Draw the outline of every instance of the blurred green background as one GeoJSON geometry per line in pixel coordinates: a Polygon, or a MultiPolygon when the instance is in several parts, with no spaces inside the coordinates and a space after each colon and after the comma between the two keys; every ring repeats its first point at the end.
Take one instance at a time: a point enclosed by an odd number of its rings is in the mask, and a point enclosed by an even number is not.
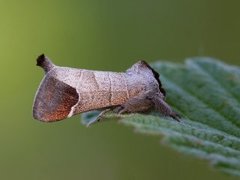
{"type": "Polygon", "coordinates": [[[49,180],[81,179],[85,180],[100,179],[108,180],[157,179],[199,180],[206,179],[231,180],[236,178],[217,172],[205,162],[188,156],[177,153],[159,142],[160,137],[142,135],[133,132],[131,128],[126,127],[114,121],[102,123],[86,128],[80,124],[80,116],[76,116],[64,121],[48,124],[33,120],[32,115],[32,104],[35,93],[43,75],[43,71],[35,66],[37,56],[43,52],[47,55],[58,65],[83,68],[103,70],[123,71],[139,59],[144,59],[149,62],[159,59],[182,62],[184,58],[194,56],[208,56],[220,58],[228,63],[240,65],[240,10],[239,12],[240,2],[235,0],[226,1],[212,0],[147,0],[132,1],[128,0],[43,0],[39,1],[21,0],[0,0],[0,53],[1,103],[0,140],[1,144],[0,153],[0,179],[49,180]]]}

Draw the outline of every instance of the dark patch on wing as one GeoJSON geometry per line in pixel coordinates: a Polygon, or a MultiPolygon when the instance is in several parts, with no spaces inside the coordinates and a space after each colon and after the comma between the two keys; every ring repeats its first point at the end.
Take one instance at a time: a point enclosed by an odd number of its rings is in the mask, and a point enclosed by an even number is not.
{"type": "Polygon", "coordinates": [[[33,117],[36,119],[47,122],[51,122],[61,120],[67,118],[67,117],[71,110],[72,106],[74,106],[78,101],[78,97],[79,99],[78,92],[77,94],[76,89],[60,81],[55,78],[50,76],[46,76],[46,77],[42,83],[36,96],[33,108],[33,117]]]}

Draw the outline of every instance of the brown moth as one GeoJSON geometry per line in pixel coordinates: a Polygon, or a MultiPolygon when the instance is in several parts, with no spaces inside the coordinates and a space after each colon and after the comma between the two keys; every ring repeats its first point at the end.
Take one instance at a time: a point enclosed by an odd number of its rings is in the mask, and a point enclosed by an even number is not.
{"type": "Polygon", "coordinates": [[[91,123],[95,122],[101,118],[107,111],[112,110],[117,113],[126,113],[145,112],[153,108],[154,108],[160,112],[165,116],[170,116],[177,120],[179,116],[171,108],[164,100],[166,94],[159,79],[159,74],[144,61],[140,61],[135,64],[125,72],[112,72],[96,71],[64,67],[60,67],[53,64],[45,55],[42,55],[37,58],[37,65],[43,68],[45,72],[45,76],[40,85],[35,97],[33,108],[33,118],[46,122],[51,122],[61,120],[83,112],[94,110],[103,110],[98,117],[98,118],[91,123]]]}

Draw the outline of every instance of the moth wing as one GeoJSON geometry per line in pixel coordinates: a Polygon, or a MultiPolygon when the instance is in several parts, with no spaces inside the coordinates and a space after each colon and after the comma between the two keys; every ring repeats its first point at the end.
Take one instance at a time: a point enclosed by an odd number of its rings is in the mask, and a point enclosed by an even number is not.
{"type": "Polygon", "coordinates": [[[51,122],[61,120],[67,118],[69,113],[70,113],[72,106],[74,106],[78,101],[78,94],[76,91],[76,89],[65,83],[48,74],[47,73],[41,84],[39,88],[35,97],[33,108],[33,117],[36,119],[46,122],[51,122]]]}

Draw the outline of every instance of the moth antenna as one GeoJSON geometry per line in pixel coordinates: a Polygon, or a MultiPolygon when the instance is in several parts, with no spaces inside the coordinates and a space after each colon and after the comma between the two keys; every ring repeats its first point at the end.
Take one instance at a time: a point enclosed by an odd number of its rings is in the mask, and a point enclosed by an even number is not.
{"type": "Polygon", "coordinates": [[[37,58],[37,64],[35,65],[42,67],[44,69],[45,73],[49,72],[49,71],[55,67],[55,66],[48,57],[47,57],[43,54],[41,55],[37,58]]]}

